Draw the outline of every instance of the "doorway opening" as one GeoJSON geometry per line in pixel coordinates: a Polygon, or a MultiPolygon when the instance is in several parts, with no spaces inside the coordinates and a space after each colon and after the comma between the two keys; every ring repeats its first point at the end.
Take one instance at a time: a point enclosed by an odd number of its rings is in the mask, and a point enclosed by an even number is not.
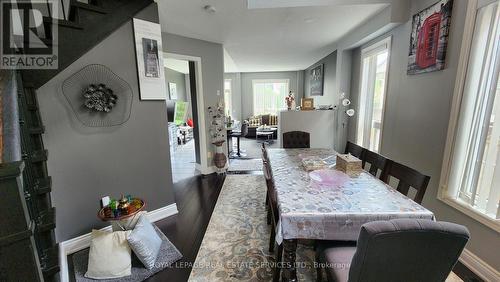
{"type": "Polygon", "coordinates": [[[172,173],[173,182],[176,183],[188,179],[201,173],[201,158],[199,126],[201,124],[198,117],[198,81],[196,71],[198,62],[183,58],[179,55],[165,54],[164,62],[167,93],[167,113],[172,173]]]}

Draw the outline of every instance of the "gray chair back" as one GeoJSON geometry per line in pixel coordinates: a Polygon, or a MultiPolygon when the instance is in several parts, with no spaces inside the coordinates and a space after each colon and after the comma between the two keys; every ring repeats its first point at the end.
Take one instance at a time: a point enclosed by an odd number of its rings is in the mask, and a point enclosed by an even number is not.
{"type": "Polygon", "coordinates": [[[458,259],[470,236],[468,230],[463,226],[452,223],[413,219],[395,219],[397,220],[371,222],[363,225],[358,239],[356,252],[352,260],[349,272],[349,282],[369,281],[373,282],[410,281],[445,281],[458,259]]]}

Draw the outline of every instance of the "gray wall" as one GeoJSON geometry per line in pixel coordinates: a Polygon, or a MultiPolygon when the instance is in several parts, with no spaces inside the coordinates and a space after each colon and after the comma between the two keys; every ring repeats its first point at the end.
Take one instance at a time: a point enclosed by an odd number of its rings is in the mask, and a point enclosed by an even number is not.
{"type": "Polygon", "coordinates": [[[324,63],[324,85],[323,96],[313,96],[315,105],[324,105],[335,104],[336,79],[337,59],[337,51],[334,51],[329,55],[314,64],[305,70],[304,71],[304,97],[310,97],[310,70],[319,64],[324,63]]]}
{"type": "Polygon", "coordinates": [[[176,84],[177,92],[177,100],[187,102],[188,100],[186,86],[186,81],[185,74],[176,71],[168,68],[163,68],[165,69],[165,73],[167,88],[167,92],[168,90],[168,83],[174,83],[176,84]]]}
{"type": "Polygon", "coordinates": [[[253,116],[253,99],[252,80],[265,79],[290,79],[289,89],[295,93],[297,105],[300,105],[300,100],[303,96],[303,80],[302,71],[290,71],[288,72],[272,72],[250,73],[241,73],[241,118],[246,119],[249,117],[253,116]]]}
{"type": "MultiPolygon", "coordinates": [[[[406,74],[408,55],[411,22],[407,22],[374,41],[378,41],[388,35],[392,36],[392,48],[389,75],[388,89],[383,129],[381,153],[387,156],[417,169],[432,177],[424,199],[423,204],[435,213],[438,220],[445,220],[465,225],[471,231],[471,240],[466,247],[477,256],[496,269],[500,269],[500,258],[498,251],[500,247],[499,234],[493,230],[438,200],[437,195],[452,99],[463,32],[467,1],[463,0],[455,0],[448,48],[446,68],[442,71],[410,76],[406,74]]],[[[357,105],[359,93],[359,81],[360,49],[353,50],[352,87],[352,97],[353,104],[357,105]]],[[[435,2],[435,0],[411,1],[411,10],[413,14],[435,2]]],[[[356,123],[353,119],[349,126],[349,139],[355,141],[356,123]]]]}
{"type": "Polygon", "coordinates": [[[21,147],[18,102],[18,95],[19,87],[17,82],[19,77],[18,72],[7,70],[0,70],[0,120],[1,124],[0,129],[0,140],[2,143],[0,155],[0,163],[6,162],[21,161],[21,147]]]}
{"type": "MultiPolygon", "coordinates": [[[[202,79],[204,103],[205,109],[209,106],[214,106],[218,103],[219,99],[223,99],[224,62],[223,55],[223,48],[221,44],[195,39],[167,33],[162,34],[163,51],[165,52],[196,57],[200,57],[202,66],[202,79]],[[216,96],[219,91],[220,96],[216,96]]],[[[208,132],[208,126],[211,121],[206,113],[205,115],[205,130],[207,137],[207,152],[212,156],[215,151],[215,146],[211,144],[208,132]]],[[[208,165],[213,166],[212,158],[207,157],[208,161],[208,165]]],[[[223,146],[224,150],[227,151],[227,146],[223,146]]]]}
{"type": "MultiPolygon", "coordinates": [[[[60,242],[90,232],[92,228],[98,228],[107,225],[96,218],[100,198],[107,195],[117,198],[122,194],[131,194],[145,199],[148,205],[147,210],[153,210],[174,203],[170,161],[165,101],[140,101],[139,97],[133,33],[131,20],[129,21],[37,91],[42,119],[45,126],[44,143],[49,152],[48,170],[53,179],[52,199],[57,211],[56,239],[60,242]],[[105,128],[88,128],[78,122],[61,92],[61,85],[63,81],[86,65],[96,63],[105,65],[129,83],[133,91],[132,113],[129,120],[123,125],[105,128]]],[[[152,4],[136,17],[157,22],[158,18],[156,4],[152,4]]]]}
{"type": "Polygon", "coordinates": [[[232,105],[232,118],[238,120],[242,121],[242,109],[241,88],[241,73],[225,73],[224,75],[224,79],[229,79],[231,80],[232,90],[232,95],[231,99],[232,105]]]}

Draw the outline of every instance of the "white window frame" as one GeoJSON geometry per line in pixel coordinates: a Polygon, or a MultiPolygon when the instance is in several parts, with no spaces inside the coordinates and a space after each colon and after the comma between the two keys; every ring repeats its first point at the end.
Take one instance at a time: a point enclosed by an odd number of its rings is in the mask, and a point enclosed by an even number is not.
{"type": "MultiPolygon", "coordinates": [[[[363,106],[361,102],[363,93],[362,88],[363,71],[364,59],[383,50],[388,50],[387,66],[385,75],[386,79],[384,89],[383,107],[380,128],[380,138],[377,150],[379,152],[382,147],[383,139],[383,133],[386,107],[387,105],[387,96],[389,81],[389,73],[390,67],[391,57],[392,35],[385,38],[364,48],[361,51],[360,68],[359,72],[360,76],[359,84],[360,83],[357,111],[359,113],[361,113],[361,107],[363,106]]],[[[358,133],[361,126],[364,127],[363,139],[363,143],[365,143],[366,136],[371,135],[366,126],[366,121],[362,121],[359,119],[360,115],[358,113],[358,118],[356,128],[356,140],[358,140],[358,133]]],[[[372,107],[370,104],[369,108],[372,112],[372,107]]],[[[368,103],[373,104],[373,99],[368,103]]],[[[364,144],[357,144],[363,146],[364,144]]]]}
{"type": "Polygon", "coordinates": [[[449,122],[446,144],[441,173],[438,194],[438,199],[443,202],[483,224],[500,233],[500,220],[496,220],[475,209],[468,203],[457,196],[457,191],[458,187],[449,187],[453,157],[453,153],[456,142],[456,136],[458,129],[458,125],[462,100],[463,99],[469,60],[474,32],[477,12],[478,8],[495,1],[491,0],[469,0],[468,3],[460,56],[455,85],[449,122]]]}
{"type": "Polygon", "coordinates": [[[229,108],[230,109],[225,109],[225,113],[226,115],[229,113],[229,116],[233,117],[233,107],[232,103],[233,97],[233,83],[232,79],[228,78],[227,78],[225,79],[224,80],[224,94],[225,106],[229,105],[229,108]],[[230,86],[230,96],[229,103],[227,103],[225,95],[225,83],[227,83],[228,82],[230,86]],[[227,111],[229,110],[229,112],[227,111]]]}
{"type": "MultiPolygon", "coordinates": [[[[288,87],[287,91],[287,95],[290,90],[290,79],[287,79],[282,78],[278,79],[253,79],[252,82],[252,115],[257,115],[255,112],[255,90],[254,88],[255,84],[260,83],[286,83],[288,87]]],[[[285,102],[285,100],[283,100],[283,109],[286,109],[285,102]]]]}

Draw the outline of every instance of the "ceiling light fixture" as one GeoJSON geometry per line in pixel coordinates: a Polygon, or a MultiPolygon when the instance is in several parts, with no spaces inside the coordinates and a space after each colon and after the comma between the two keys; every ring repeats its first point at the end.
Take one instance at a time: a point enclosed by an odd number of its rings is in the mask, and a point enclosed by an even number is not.
{"type": "Polygon", "coordinates": [[[216,12],[216,8],[214,6],[210,5],[207,5],[203,7],[206,12],[210,13],[214,13],[216,12]]]}

